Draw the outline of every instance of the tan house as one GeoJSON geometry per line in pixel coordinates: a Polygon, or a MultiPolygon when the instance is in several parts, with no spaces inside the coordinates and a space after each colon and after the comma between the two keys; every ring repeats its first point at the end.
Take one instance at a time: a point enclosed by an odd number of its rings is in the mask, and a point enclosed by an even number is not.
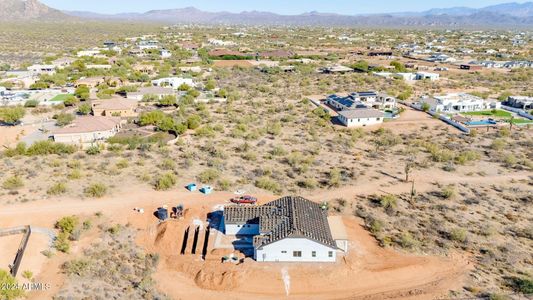
{"type": "Polygon", "coordinates": [[[138,64],[133,67],[133,69],[134,71],[150,75],[155,73],[155,69],[154,65],[140,64],[138,64]]]}
{"type": "Polygon", "coordinates": [[[56,130],[52,132],[52,136],[55,142],[70,144],[80,144],[80,145],[102,141],[113,136],[121,130],[121,119],[117,117],[84,116],[78,118],[71,124],[65,127],[56,130]]]}
{"type": "Polygon", "coordinates": [[[92,102],[92,110],[94,116],[119,117],[125,118],[128,117],[134,117],[138,116],[136,109],[138,105],[137,101],[120,98],[114,98],[106,100],[97,100],[92,102]]]}
{"type": "Polygon", "coordinates": [[[84,86],[88,87],[89,88],[94,88],[101,84],[105,82],[105,79],[102,77],[86,77],[88,78],[83,78],[76,81],[75,83],[75,87],[84,86]]]}

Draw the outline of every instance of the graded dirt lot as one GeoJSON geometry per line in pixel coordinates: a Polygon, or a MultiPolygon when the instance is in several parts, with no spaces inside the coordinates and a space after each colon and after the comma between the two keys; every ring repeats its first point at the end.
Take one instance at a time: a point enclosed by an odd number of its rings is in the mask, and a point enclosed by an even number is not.
{"type": "MultiPolygon", "coordinates": [[[[344,221],[350,237],[350,249],[348,255],[335,264],[259,264],[247,258],[243,265],[221,264],[220,257],[229,253],[226,249],[221,251],[210,248],[206,261],[202,261],[199,255],[179,255],[180,242],[185,226],[189,226],[196,220],[205,221],[207,213],[228,202],[233,193],[216,192],[208,196],[188,192],[182,189],[165,192],[157,192],[144,187],[131,187],[117,192],[101,199],[82,200],[73,198],[63,198],[42,200],[37,207],[34,203],[25,203],[3,206],[0,212],[0,227],[23,225],[29,221],[31,225],[52,228],[55,221],[65,215],[74,214],[90,215],[100,211],[113,222],[128,224],[140,230],[137,241],[148,252],[159,252],[162,258],[158,271],[154,276],[159,288],[174,299],[188,299],[202,297],[209,299],[219,298],[223,295],[232,299],[243,299],[251,297],[259,299],[278,299],[286,294],[282,273],[290,277],[289,297],[297,299],[372,299],[395,298],[430,299],[444,295],[450,290],[461,288],[462,280],[471,266],[466,257],[458,254],[447,257],[417,256],[398,253],[394,250],[381,248],[370,234],[362,228],[360,219],[352,216],[345,216],[344,221]],[[152,213],[160,205],[175,205],[183,203],[187,209],[184,220],[173,221],[163,233],[152,213]],[[134,211],[134,207],[143,207],[146,213],[140,214],[134,211]]],[[[400,192],[410,190],[410,185],[392,177],[383,176],[378,180],[361,180],[356,185],[304,194],[309,199],[319,201],[354,195],[378,193],[390,191],[400,192]]],[[[493,183],[503,184],[512,180],[527,179],[528,174],[519,172],[511,174],[488,174],[483,177],[462,176],[450,177],[443,171],[425,174],[421,171],[417,176],[417,189],[421,192],[431,190],[437,180],[447,183],[467,182],[476,183],[489,180],[493,183]]],[[[32,293],[30,299],[44,299],[50,297],[61,287],[64,275],[58,272],[59,265],[65,260],[66,255],[57,255],[50,260],[39,260],[23,262],[22,270],[31,269],[40,281],[54,283],[52,290],[32,293]]],[[[86,237],[75,244],[71,252],[75,256],[96,237],[86,237]]],[[[34,247],[30,241],[28,253],[33,257],[44,257],[38,253],[42,247],[34,247]]],[[[276,196],[263,194],[258,196],[262,203],[272,200],[276,196]]]]}

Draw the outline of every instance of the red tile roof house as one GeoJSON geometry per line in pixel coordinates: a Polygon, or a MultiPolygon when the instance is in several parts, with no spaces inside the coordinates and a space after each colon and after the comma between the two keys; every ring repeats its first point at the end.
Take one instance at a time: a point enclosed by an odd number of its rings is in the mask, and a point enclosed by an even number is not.
{"type": "Polygon", "coordinates": [[[55,142],[71,144],[85,145],[103,141],[113,136],[119,132],[121,128],[121,119],[118,117],[88,116],[83,116],[74,120],[72,124],[56,130],[52,132],[52,136],[55,142]]]}

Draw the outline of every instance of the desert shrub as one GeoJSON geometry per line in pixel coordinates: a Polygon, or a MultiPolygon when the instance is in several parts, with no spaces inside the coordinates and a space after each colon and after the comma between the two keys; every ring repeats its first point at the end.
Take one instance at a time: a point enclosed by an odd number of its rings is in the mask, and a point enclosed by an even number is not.
{"type": "Polygon", "coordinates": [[[195,132],[196,135],[200,137],[207,137],[212,138],[216,136],[216,134],[214,130],[211,126],[207,125],[205,125],[205,126],[197,128],[195,132]]]}
{"type": "Polygon", "coordinates": [[[176,166],[175,162],[171,159],[164,159],[160,165],[159,166],[161,169],[166,170],[173,170],[176,166]]]}
{"type": "Polygon", "coordinates": [[[198,175],[198,180],[202,183],[209,183],[213,182],[219,178],[220,174],[221,173],[217,170],[213,169],[206,169],[198,175]]]}
{"type": "Polygon", "coordinates": [[[77,169],[75,169],[71,171],[67,176],[68,179],[77,180],[75,179],[80,179],[82,176],[81,171],[77,169]]]}
{"type": "MultiPolygon", "coordinates": [[[[0,288],[0,299],[5,300],[13,300],[21,297],[25,294],[21,288],[0,288]]],[[[0,269],[0,287],[6,287],[17,286],[17,282],[15,278],[10,275],[7,271],[0,269]]]]}
{"type": "Polygon", "coordinates": [[[61,127],[65,126],[72,123],[72,121],[75,119],[74,115],[67,113],[59,113],[61,114],[54,115],[53,118],[54,119],[56,120],[56,124],[61,127]]]}
{"type": "Polygon", "coordinates": [[[497,139],[493,140],[490,147],[495,150],[500,151],[504,149],[506,145],[506,144],[505,140],[501,139],[497,139]]]}
{"type": "Polygon", "coordinates": [[[80,105],[79,104],[77,111],[80,115],[88,115],[92,110],[91,106],[89,104],[85,103],[84,103],[80,105]]]}
{"type": "Polygon", "coordinates": [[[200,127],[201,123],[201,117],[198,115],[190,115],[187,119],[186,123],[188,128],[194,130],[200,127]]]}
{"type": "Polygon", "coordinates": [[[89,155],[96,155],[101,153],[101,150],[99,146],[95,145],[93,145],[86,149],[86,153],[89,155]]]}
{"type": "Polygon", "coordinates": [[[54,227],[58,229],[62,232],[64,232],[70,235],[79,224],[79,218],[76,216],[66,216],[57,221],[54,227]]]}
{"type": "Polygon", "coordinates": [[[107,186],[103,184],[99,183],[93,183],[84,189],[84,194],[87,196],[96,198],[100,198],[104,196],[107,192],[107,186]]]}
{"type": "Polygon", "coordinates": [[[450,185],[443,188],[440,193],[440,196],[445,199],[450,199],[455,197],[456,193],[455,188],[453,185],[450,185]]]}
{"type": "Polygon", "coordinates": [[[270,191],[274,193],[278,194],[281,192],[281,188],[278,182],[274,181],[268,177],[264,176],[255,181],[255,186],[262,189],[270,191]]]}
{"type": "Polygon", "coordinates": [[[16,156],[25,155],[27,150],[26,148],[26,144],[23,142],[19,142],[15,148],[9,148],[2,153],[7,157],[12,157],[16,156]]]}
{"type": "Polygon", "coordinates": [[[33,272],[29,271],[30,270],[25,270],[22,274],[23,278],[25,278],[29,280],[31,280],[33,277],[33,272]]]}
{"type": "Polygon", "coordinates": [[[417,241],[412,236],[409,232],[405,232],[401,234],[399,242],[400,246],[404,248],[413,248],[417,245],[417,241]]]}
{"type": "Polygon", "coordinates": [[[298,181],[298,185],[303,188],[310,189],[315,189],[318,184],[318,182],[313,178],[307,178],[303,180],[299,182],[298,181]]]}
{"type": "Polygon", "coordinates": [[[68,239],[68,234],[64,232],[60,232],[56,238],[54,242],[54,246],[57,250],[61,252],[68,253],[70,250],[70,243],[68,239]]]}
{"type": "Polygon", "coordinates": [[[34,108],[38,106],[39,105],[39,101],[37,100],[27,100],[24,105],[24,107],[29,108],[34,108]]]}
{"type": "Polygon", "coordinates": [[[503,161],[505,165],[505,166],[509,167],[513,167],[518,161],[518,160],[514,155],[509,153],[504,156],[503,161]]]}
{"type": "Polygon", "coordinates": [[[380,196],[379,200],[380,206],[384,208],[386,210],[394,210],[397,206],[397,197],[394,195],[386,194],[388,195],[384,195],[380,196]]]}
{"type": "Polygon", "coordinates": [[[25,155],[35,156],[36,155],[65,154],[72,154],[77,150],[75,146],[71,145],[67,145],[62,143],[56,143],[52,141],[47,140],[45,141],[40,141],[35,143],[28,148],[25,155]]]}
{"type": "Polygon", "coordinates": [[[177,178],[175,174],[169,172],[161,175],[156,179],[155,185],[155,189],[158,190],[168,190],[172,188],[177,182],[177,178]]]}
{"type": "Polygon", "coordinates": [[[279,146],[275,146],[270,152],[271,155],[274,156],[281,156],[286,155],[287,152],[282,148],[284,147],[279,146]]]}
{"type": "Polygon", "coordinates": [[[8,178],[3,181],[2,186],[4,189],[11,190],[16,190],[22,188],[24,185],[24,181],[18,176],[13,176],[8,178]]]}
{"type": "Polygon", "coordinates": [[[116,163],[116,167],[119,169],[123,169],[128,167],[129,165],[129,163],[127,159],[122,159],[120,160],[116,163]]]}
{"type": "Polygon", "coordinates": [[[87,273],[91,265],[89,261],[85,259],[76,259],[78,260],[74,260],[66,262],[63,266],[63,269],[67,275],[75,275],[82,276],[87,273]]]}
{"type": "Polygon", "coordinates": [[[463,243],[466,241],[467,235],[466,230],[462,228],[455,228],[450,231],[450,239],[457,242],[463,243]]]}
{"type": "Polygon", "coordinates": [[[532,294],[533,292],[533,280],[532,278],[528,278],[522,277],[524,278],[516,277],[509,277],[511,278],[507,278],[507,282],[508,286],[512,288],[515,292],[517,292],[525,294],[532,294]]]}
{"type": "Polygon", "coordinates": [[[461,152],[455,159],[456,163],[463,165],[469,162],[479,160],[480,156],[480,155],[478,152],[474,151],[463,151],[465,152],[461,152]]]}
{"type": "Polygon", "coordinates": [[[47,194],[50,195],[58,195],[66,193],[67,189],[67,187],[65,183],[59,182],[53,185],[47,190],[47,194]]]}
{"type": "Polygon", "coordinates": [[[217,181],[218,190],[227,191],[231,188],[232,184],[232,182],[230,180],[222,178],[217,181]]]}
{"type": "Polygon", "coordinates": [[[26,112],[24,108],[19,106],[14,106],[16,107],[8,107],[0,108],[0,120],[6,123],[7,124],[15,124],[21,120],[24,116],[26,112]]]}
{"type": "Polygon", "coordinates": [[[381,232],[383,227],[383,223],[379,220],[377,219],[373,219],[369,222],[368,227],[369,229],[371,233],[372,233],[375,235],[381,232]]]}
{"type": "Polygon", "coordinates": [[[340,185],[341,181],[341,173],[339,169],[335,168],[334,168],[329,172],[329,176],[328,185],[333,187],[337,187],[340,185]]]}

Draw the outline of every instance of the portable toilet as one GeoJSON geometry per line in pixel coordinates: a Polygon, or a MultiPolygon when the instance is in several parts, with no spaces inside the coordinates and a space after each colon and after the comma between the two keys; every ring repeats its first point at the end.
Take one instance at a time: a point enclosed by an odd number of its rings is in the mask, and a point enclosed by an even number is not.
{"type": "Polygon", "coordinates": [[[206,195],[210,194],[212,191],[212,187],[210,186],[204,186],[200,189],[200,193],[201,192],[206,195]]]}
{"type": "Polygon", "coordinates": [[[157,213],[157,217],[162,221],[166,221],[164,220],[168,219],[168,209],[163,207],[159,208],[158,207],[157,213]]]}
{"type": "Polygon", "coordinates": [[[186,188],[190,191],[192,192],[197,190],[197,185],[195,183],[191,183],[187,185],[186,188]]]}

